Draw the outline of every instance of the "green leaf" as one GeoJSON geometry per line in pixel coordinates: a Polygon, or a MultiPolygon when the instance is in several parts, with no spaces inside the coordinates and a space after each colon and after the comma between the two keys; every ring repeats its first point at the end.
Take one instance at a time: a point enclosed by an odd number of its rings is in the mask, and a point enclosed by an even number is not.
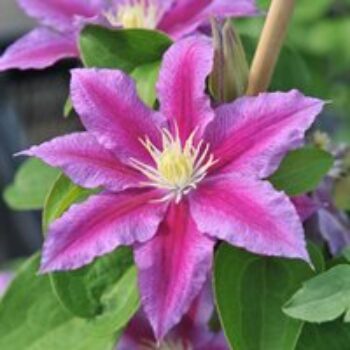
{"type": "Polygon", "coordinates": [[[336,266],[325,272],[304,283],[301,289],[297,291],[291,299],[284,306],[283,311],[289,316],[298,319],[317,323],[330,321],[334,320],[343,314],[350,312],[350,265],[343,265],[336,266]]]}
{"type": "MultiPolygon", "coordinates": [[[[130,269],[133,264],[133,258],[130,249],[125,247],[117,250],[116,252],[106,255],[98,259],[90,265],[76,271],[64,272],[59,272],[51,274],[52,284],[57,296],[64,306],[71,312],[78,317],[89,318],[98,315],[102,312],[102,295],[112,285],[120,286],[119,282],[123,277],[126,272],[130,269]]],[[[136,290],[138,286],[133,286],[136,290]]],[[[116,302],[121,302],[117,298],[116,302]]],[[[131,286],[125,286],[128,288],[131,286]]]]}
{"type": "Polygon", "coordinates": [[[60,217],[72,204],[81,202],[88,198],[92,194],[96,193],[98,190],[85,189],[74,184],[68,178],[63,175],[61,175],[54,183],[47,197],[43,211],[43,217],[42,221],[43,231],[45,233],[49,224],[54,220],[60,217]]]}
{"type": "Polygon", "coordinates": [[[43,207],[46,196],[49,190],[56,179],[59,173],[57,169],[50,167],[39,160],[35,158],[30,158],[23,163],[16,175],[13,183],[6,188],[4,194],[4,200],[13,210],[29,210],[40,209],[43,207]]]}
{"type": "Polygon", "coordinates": [[[297,345],[296,350],[349,350],[350,338],[350,325],[338,320],[338,321],[326,323],[320,325],[314,324],[305,324],[301,335],[297,345]]]}
{"type": "MultiPolygon", "coordinates": [[[[222,244],[215,257],[214,274],[214,283],[215,297],[221,322],[226,336],[233,349],[238,350],[294,350],[298,338],[302,327],[302,322],[287,317],[282,311],[282,306],[300,286],[301,282],[313,276],[314,272],[304,261],[261,257],[233,247],[227,244],[222,244]]],[[[311,254],[313,262],[317,269],[323,269],[323,257],[315,247],[311,247],[311,254]]]]}
{"type": "Polygon", "coordinates": [[[297,88],[304,91],[309,89],[311,82],[311,77],[308,66],[299,53],[292,47],[288,46],[284,46],[281,51],[273,76],[271,84],[269,88],[270,91],[288,91],[297,88]]]}
{"type": "Polygon", "coordinates": [[[160,32],[143,29],[121,29],[113,30],[92,25],[86,27],[82,30],[80,38],[80,48],[83,61],[85,66],[89,67],[112,68],[117,68],[129,73],[138,67],[147,64],[158,62],[160,61],[164,53],[172,43],[171,39],[164,34],[160,32]]]}
{"type": "Polygon", "coordinates": [[[133,70],[131,75],[134,79],[136,81],[136,85],[139,97],[150,107],[153,107],[157,97],[156,94],[156,83],[158,79],[159,72],[160,66],[160,62],[152,63],[140,66],[133,70]]]}
{"type": "MultiPolygon", "coordinates": [[[[288,91],[296,88],[304,91],[309,89],[310,85],[312,82],[308,66],[300,54],[291,46],[285,45],[282,49],[275,69],[269,89],[271,91],[288,91]]],[[[245,47],[248,59],[251,62],[254,56],[261,30],[260,27],[257,32],[257,36],[255,37],[251,35],[252,29],[251,27],[245,28],[240,25],[240,30],[241,28],[243,46],[245,47]]]]}
{"type": "Polygon", "coordinates": [[[334,0],[318,0],[317,5],[318,6],[313,6],[314,4],[308,0],[298,0],[298,4],[295,9],[295,13],[294,17],[296,22],[309,22],[314,20],[318,20],[321,16],[325,15],[330,7],[333,1],[334,0]]]}
{"type": "Polygon", "coordinates": [[[345,249],[342,253],[343,257],[347,260],[346,261],[350,262],[350,247],[349,247],[345,249]]]}
{"type": "Polygon", "coordinates": [[[115,283],[109,291],[102,296],[101,301],[103,306],[102,313],[92,320],[94,327],[94,334],[101,336],[104,336],[116,330],[120,330],[125,327],[127,323],[139,308],[139,294],[137,286],[137,270],[135,266],[133,266],[126,271],[117,283],[115,283]]]}
{"type": "Polygon", "coordinates": [[[276,173],[269,179],[275,187],[276,189],[285,191],[288,195],[293,196],[299,195],[313,190],[316,188],[321,180],[327,173],[333,165],[333,159],[330,154],[322,150],[314,148],[303,148],[291,152],[285,157],[276,173]]]}
{"type": "Polygon", "coordinates": [[[115,342],[115,336],[114,332],[103,336],[94,334],[94,330],[95,326],[94,322],[78,319],[64,309],[59,303],[53,293],[48,276],[41,276],[37,275],[39,263],[39,257],[37,254],[27,262],[20,270],[17,276],[0,303],[0,349],[13,350],[68,350],[72,349],[77,350],[112,350],[115,342]]]}
{"type": "Polygon", "coordinates": [[[344,16],[340,18],[326,18],[320,21],[313,22],[311,26],[296,26],[292,32],[292,39],[299,48],[314,55],[323,56],[328,56],[334,62],[336,67],[330,67],[336,71],[345,70],[348,68],[350,61],[350,49],[349,45],[345,45],[348,39],[350,30],[350,20],[348,16],[344,16]]]}
{"type": "MultiPolygon", "coordinates": [[[[131,251],[127,248],[122,248],[114,252],[98,259],[91,264],[81,269],[75,271],[55,273],[51,274],[51,281],[56,294],[63,306],[76,316],[85,318],[89,318],[99,315],[103,310],[103,302],[102,297],[106,290],[113,285],[117,288],[126,288],[126,290],[133,288],[133,294],[129,293],[131,299],[129,305],[124,305],[124,298],[114,300],[118,308],[136,308],[134,300],[137,296],[137,285],[127,281],[128,285],[123,284],[124,275],[132,268],[133,260],[131,251]]],[[[82,188],[74,184],[65,176],[61,175],[54,185],[47,199],[43,215],[43,225],[44,233],[52,221],[58,218],[73,204],[81,202],[85,200],[92,194],[99,190],[90,190],[82,188]]],[[[119,318],[113,312],[119,310],[111,310],[112,316],[119,318]]]]}

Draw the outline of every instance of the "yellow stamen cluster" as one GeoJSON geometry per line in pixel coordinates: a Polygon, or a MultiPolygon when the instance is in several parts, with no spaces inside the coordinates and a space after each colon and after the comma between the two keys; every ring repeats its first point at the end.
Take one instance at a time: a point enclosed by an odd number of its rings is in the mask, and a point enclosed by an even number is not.
{"type": "Polygon", "coordinates": [[[116,13],[112,12],[105,13],[105,15],[109,22],[114,26],[122,26],[125,28],[142,28],[153,29],[156,27],[158,20],[158,10],[155,4],[153,4],[149,1],[147,4],[145,0],[130,0],[124,4],[119,6],[116,13]]]}
{"type": "Polygon", "coordinates": [[[143,145],[149,152],[155,163],[155,167],[150,166],[135,159],[131,159],[131,165],[145,175],[149,181],[143,182],[142,185],[168,190],[168,194],[162,200],[175,199],[176,203],[181,200],[182,196],[188,194],[191,190],[196,188],[197,184],[205,177],[209,168],[216,163],[212,154],[209,155],[209,145],[204,145],[202,140],[194,147],[194,141],[195,131],[190,135],[183,147],[177,131],[175,137],[166,129],[162,129],[162,150],[160,150],[147,138],[141,141],[143,145]]]}

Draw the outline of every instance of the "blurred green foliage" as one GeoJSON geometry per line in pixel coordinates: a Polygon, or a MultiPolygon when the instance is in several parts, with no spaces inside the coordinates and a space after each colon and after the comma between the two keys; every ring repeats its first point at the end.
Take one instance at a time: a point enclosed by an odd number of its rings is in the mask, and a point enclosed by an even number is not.
{"type": "MultiPolygon", "coordinates": [[[[286,45],[291,49],[297,52],[307,67],[309,76],[307,86],[295,86],[301,89],[307,94],[317,96],[332,102],[326,109],[326,118],[322,118],[327,129],[339,140],[350,142],[350,11],[350,0],[319,0],[315,1],[307,0],[297,0],[295,13],[289,29],[286,45]]],[[[236,24],[242,34],[258,37],[263,26],[264,16],[259,18],[241,19],[236,24]]],[[[295,81],[295,65],[301,62],[294,63],[292,57],[286,69],[290,70],[289,79],[295,81]]],[[[259,0],[260,8],[266,10],[270,4],[270,0],[259,0]]],[[[299,76],[300,81],[305,81],[304,77],[299,76]]],[[[286,86],[290,85],[289,81],[285,81],[286,86]]],[[[299,72],[304,75],[304,71],[299,72]]]]}

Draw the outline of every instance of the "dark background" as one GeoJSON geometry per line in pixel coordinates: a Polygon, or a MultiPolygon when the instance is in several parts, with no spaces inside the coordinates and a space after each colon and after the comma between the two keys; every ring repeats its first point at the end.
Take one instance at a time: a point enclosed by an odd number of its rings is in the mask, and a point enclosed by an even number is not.
{"type": "MultiPolygon", "coordinates": [[[[13,154],[31,145],[36,144],[76,128],[76,119],[64,120],[62,116],[64,103],[68,95],[69,69],[78,64],[73,61],[66,61],[44,71],[10,71],[0,74],[0,188],[1,194],[4,189],[13,179],[16,170],[23,161],[23,157],[14,159],[13,154]]],[[[32,253],[40,247],[41,242],[40,219],[40,212],[25,212],[13,211],[8,208],[0,195],[0,262],[32,253]]],[[[4,51],[5,47],[36,24],[28,19],[17,6],[15,0],[0,0],[0,52],[4,51]]]]}

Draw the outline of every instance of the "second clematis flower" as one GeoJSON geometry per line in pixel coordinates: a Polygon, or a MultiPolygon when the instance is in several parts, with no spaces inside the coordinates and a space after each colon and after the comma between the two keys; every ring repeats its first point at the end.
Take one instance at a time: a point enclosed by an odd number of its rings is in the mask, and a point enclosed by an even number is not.
{"type": "Polygon", "coordinates": [[[297,91],[260,94],[256,97],[242,97],[231,103],[212,109],[209,96],[205,94],[207,78],[213,67],[213,48],[210,40],[202,36],[192,36],[177,42],[165,54],[157,87],[160,110],[154,111],[145,106],[138,97],[133,80],[120,71],[103,69],[76,69],[72,71],[71,94],[74,106],[87,131],[57,138],[21,153],[40,158],[50,165],[61,168],[75,183],[88,188],[103,187],[104,191],[91,197],[84,203],[72,206],[63,216],[51,225],[44,245],[41,272],[76,269],[123,245],[132,245],[139,272],[139,283],[143,307],[157,339],[163,339],[170,329],[178,323],[202,288],[212,264],[215,243],[220,239],[258,254],[308,260],[302,225],[295,208],[286,194],[276,191],[266,179],[276,170],[285,154],[303,143],[304,135],[322,109],[324,103],[318,99],[306,97],[297,91]]]}
{"type": "Polygon", "coordinates": [[[24,11],[39,22],[40,26],[24,36],[7,49],[0,59],[0,72],[6,70],[14,68],[21,69],[42,69],[50,66],[59,60],[65,58],[79,57],[78,37],[81,27],[88,23],[93,23],[120,28],[138,28],[157,29],[166,33],[173,38],[177,39],[197,29],[201,24],[206,23],[211,16],[235,17],[256,15],[258,11],[254,0],[18,0],[19,4],[24,11]]]}
{"type": "Polygon", "coordinates": [[[142,310],[137,313],[128,325],[115,350],[230,350],[222,331],[215,332],[209,328],[209,324],[214,311],[214,305],[209,283],[205,283],[205,287],[191,305],[188,311],[177,326],[173,328],[161,342],[157,342],[142,310]]]}

